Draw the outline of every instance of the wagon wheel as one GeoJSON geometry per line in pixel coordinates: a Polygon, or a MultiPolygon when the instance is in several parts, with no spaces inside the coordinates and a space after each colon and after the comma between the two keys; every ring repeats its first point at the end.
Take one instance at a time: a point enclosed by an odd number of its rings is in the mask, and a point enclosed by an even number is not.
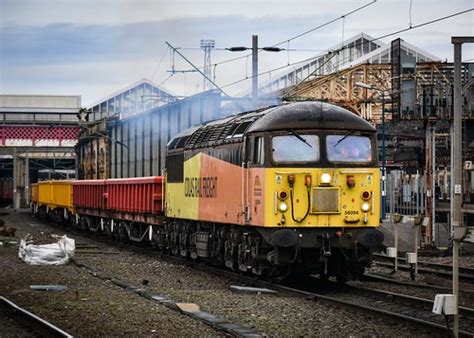
{"type": "Polygon", "coordinates": [[[125,224],[122,222],[119,223],[118,232],[118,237],[119,241],[123,242],[124,243],[128,241],[129,237],[128,232],[127,232],[125,224]]]}

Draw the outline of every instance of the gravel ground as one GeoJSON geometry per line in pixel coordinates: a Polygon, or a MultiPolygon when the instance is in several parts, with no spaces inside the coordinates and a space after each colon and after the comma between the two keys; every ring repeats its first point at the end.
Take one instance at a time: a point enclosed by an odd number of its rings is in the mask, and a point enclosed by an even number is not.
{"type": "MultiPolygon", "coordinates": [[[[76,267],[72,264],[64,266],[29,266],[18,259],[18,248],[14,245],[7,247],[0,247],[0,293],[20,305],[77,337],[144,336],[161,336],[165,337],[186,336],[217,336],[223,335],[206,325],[156,303],[127,292],[120,288],[98,279],[76,267]],[[30,284],[58,284],[67,286],[67,290],[63,292],[30,291],[30,284]]],[[[28,214],[12,214],[8,216],[2,216],[9,225],[18,228],[17,237],[21,238],[28,233],[36,233],[42,230],[51,230],[50,226],[42,226],[38,220],[31,219],[28,214]],[[30,228],[30,222],[38,225],[30,228]]],[[[55,234],[63,234],[60,230],[54,229],[55,234]]],[[[112,256],[108,255],[103,259],[111,260],[112,256]]]]}
{"type": "MultiPolygon", "coordinates": [[[[148,288],[177,302],[189,302],[198,304],[202,310],[222,317],[230,322],[247,326],[268,336],[390,336],[397,335],[410,336],[414,335],[429,336],[429,332],[424,332],[344,309],[289,295],[267,295],[237,294],[230,291],[229,286],[234,283],[225,278],[209,274],[168,260],[114,248],[102,243],[95,242],[75,235],[76,243],[86,243],[99,248],[93,249],[103,254],[83,253],[84,249],[79,249],[76,255],[76,261],[95,267],[120,279],[129,281],[131,285],[140,286],[145,279],[149,282],[148,288]]],[[[221,334],[198,322],[166,308],[141,298],[91,276],[90,274],[71,265],[59,267],[37,267],[27,266],[14,257],[16,248],[0,250],[0,269],[11,273],[0,275],[0,294],[5,294],[63,328],[78,336],[115,336],[119,335],[134,336],[216,336],[221,334]],[[68,286],[68,291],[61,293],[35,293],[28,290],[28,285],[33,283],[63,284],[68,286]]],[[[17,235],[24,236],[28,230],[52,229],[25,214],[7,218],[8,224],[19,228],[17,235]],[[40,224],[36,227],[28,227],[29,223],[40,224]]]]}

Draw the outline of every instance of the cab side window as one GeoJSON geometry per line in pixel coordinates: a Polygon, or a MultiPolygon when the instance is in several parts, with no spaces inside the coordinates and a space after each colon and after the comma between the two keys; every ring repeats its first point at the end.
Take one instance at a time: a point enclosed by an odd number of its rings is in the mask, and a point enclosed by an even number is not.
{"type": "Polygon", "coordinates": [[[265,165],[265,141],[264,136],[251,136],[248,141],[247,146],[248,162],[250,166],[257,167],[265,165]]]}
{"type": "Polygon", "coordinates": [[[264,137],[262,136],[258,136],[260,137],[256,137],[254,142],[253,163],[255,165],[263,166],[265,162],[265,156],[264,137]]]}

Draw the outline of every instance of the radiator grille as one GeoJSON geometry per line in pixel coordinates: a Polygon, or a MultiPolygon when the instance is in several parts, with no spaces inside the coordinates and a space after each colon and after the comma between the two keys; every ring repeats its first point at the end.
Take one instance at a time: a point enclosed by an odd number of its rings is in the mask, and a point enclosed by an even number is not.
{"type": "Polygon", "coordinates": [[[339,213],[339,188],[314,188],[312,191],[312,198],[311,213],[339,213]]]}

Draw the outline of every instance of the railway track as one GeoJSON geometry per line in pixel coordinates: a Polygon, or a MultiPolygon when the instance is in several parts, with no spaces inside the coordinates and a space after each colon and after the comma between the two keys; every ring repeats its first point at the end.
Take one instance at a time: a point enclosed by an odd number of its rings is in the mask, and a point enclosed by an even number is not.
{"type": "MultiPolygon", "coordinates": [[[[431,300],[388,291],[347,284],[340,289],[335,291],[335,293],[347,300],[354,302],[361,302],[365,299],[370,301],[369,305],[383,311],[387,311],[402,317],[405,316],[409,317],[411,321],[418,321],[424,325],[430,326],[434,329],[446,329],[445,317],[432,313],[433,301],[431,300]]],[[[474,331],[474,309],[459,306],[460,324],[460,329],[464,335],[473,337],[474,331]]]]}
{"type": "MultiPolygon", "coordinates": [[[[452,278],[452,265],[436,263],[429,262],[423,261],[418,261],[418,273],[435,275],[444,278],[452,278]]],[[[474,268],[466,267],[459,267],[459,276],[460,280],[470,284],[474,284],[474,268]]],[[[380,254],[374,254],[374,260],[377,265],[391,268],[393,265],[394,259],[380,254]]],[[[410,271],[411,267],[407,264],[405,258],[398,258],[398,269],[404,271],[410,271]]]]}
{"type": "MultiPolygon", "coordinates": [[[[450,332],[444,321],[444,317],[432,314],[433,301],[382,290],[370,289],[349,284],[342,286],[332,282],[321,288],[322,284],[314,279],[309,283],[295,284],[277,284],[257,279],[253,277],[193,261],[177,256],[168,255],[152,250],[148,247],[117,242],[104,237],[100,239],[94,236],[89,236],[75,230],[61,228],[96,241],[115,246],[122,249],[129,249],[135,252],[164,259],[173,262],[187,265],[199,270],[225,277],[238,283],[246,285],[272,289],[276,291],[325,303],[355,310],[421,329],[431,334],[449,335],[450,332]]],[[[461,308],[461,324],[460,337],[474,337],[474,309],[466,308],[461,308]]],[[[84,244],[83,249],[97,249],[97,254],[103,253],[99,248],[84,244]]]]}
{"type": "MultiPolygon", "coordinates": [[[[452,293],[452,286],[450,285],[445,287],[445,286],[432,285],[428,284],[413,282],[403,281],[376,274],[365,273],[361,278],[361,281],[373,282],[378,283],[384,283],[401,287],[417,289],[424,290],[429,290],[434,293],[452,293]]],[[[474,289],[460,289],[460,293],[461,297],[466,298],[470,300],[474,303],[474,289]]]]}
{"type": "Polygon", "coordinates": [[[4,297],[0,296],[0,307],[1,313],[12,319],[21,326],[17,329],[21,329],[22,333],[16,332],[17,328],[13,327],[7,328],[3,328],[6,332],[3,334],[15,336],[21,336],[21,334],[31,337],[35,337],[72,338],[73,336],[43,319],[24,309],[4,297]]]}
{"type": "MultiPolygon", "coordinates": [[[[433,301],[382,290],[364,288],[348,284],[341,287],[336,283],[331,283],[323,287],[321,283],[312,278],[312,283],[303,283],[302,285],[280,284],[271,283],[238,273],[189,261],[180,257],[164,255],[140,247],[132,246],[133,251],[150,255],[155,255],[173,262],[189,265],[196,269],[224,277],[242,284],[258,287],[267,288],[320,302],[352,309],[407,325],[413,326],[433,334],[449,335],[450,333],[444,322],[444,317],[432,314],[433,301]]],[[[474,309],[460,307],[461,324],[460,337],[474,337],[474,309]]],[[[121,247],[129,247],[125,245],[120,244],[121,247]]]]}
{"type": "MultiPolygon", "coordinates": [[[[403,324],[413,326],[425,330],[431,334],[451,335],[451,333],[446,324],[443,316],[432,314],[433,301],[430,300],[387,291],[347,284],[342,286],[331,281],[326,287],[322,289],[314,287],[314,281],[312,286],[305,282],[302,285],[294,286],[275,284],[259,281],[254,281],[258,286],[263,287],[271,288],[278,291],[286,292],[329,304],[352,309],[403,324]]],[[[460,307],[461,322],[460,331],[460,337],[474,337],[474,309],[464,307],[460,307]]],[[[248,283],[252,283],[252,280],[247,280],[248,283]]]]}

